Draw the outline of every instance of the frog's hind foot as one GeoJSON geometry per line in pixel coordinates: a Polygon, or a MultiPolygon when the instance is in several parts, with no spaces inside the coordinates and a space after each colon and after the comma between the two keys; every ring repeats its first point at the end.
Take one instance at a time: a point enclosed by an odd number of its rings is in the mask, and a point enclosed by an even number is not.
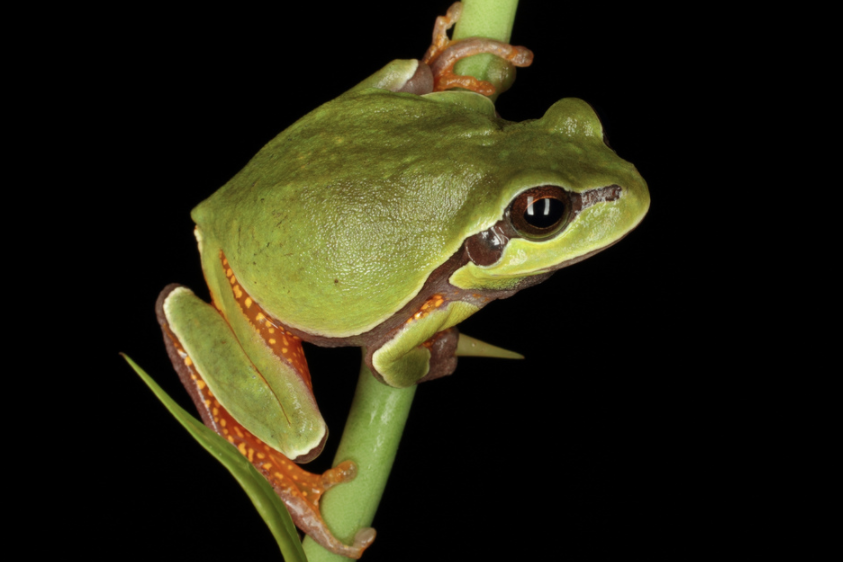
{"type": "Polygon", "coordinates": [[[265,475],[285,504],[295,524],[320,545],[333,553],[358,560],[374,540],[376,535],[375,528],[361,528],[355,536],[351,545],[344,544],[332,534],[322,518],[318,503],[324,491],[336,485],[352,480],[356,475],[356,465],[351,461],[345,461],[319,475],[308,472],[278,454],[286,463],[283,467],[284,474],[265,475]]]}

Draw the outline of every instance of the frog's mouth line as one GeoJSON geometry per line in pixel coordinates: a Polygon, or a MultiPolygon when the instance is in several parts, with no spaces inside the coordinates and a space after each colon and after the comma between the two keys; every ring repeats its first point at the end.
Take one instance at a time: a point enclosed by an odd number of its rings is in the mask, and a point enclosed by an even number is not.
{"type": "Polygon", "coordinates": [[[538,270],[537,273],[547,273],[556,271],[575,264],[585,260],[609,248],[624,239],[629,233],[625,233],[618,239],[605,245],[580,256],[566,260],[558,264],[538,270]]]}

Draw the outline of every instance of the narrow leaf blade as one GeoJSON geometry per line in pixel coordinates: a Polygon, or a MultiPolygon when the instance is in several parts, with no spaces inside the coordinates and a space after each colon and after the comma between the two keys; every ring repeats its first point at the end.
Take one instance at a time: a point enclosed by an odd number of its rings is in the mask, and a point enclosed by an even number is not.
{"type": "Polygon", "coordinates": [[[232,474],[249,496],[252,502],[276,539],[283,556],[287,562],[307,562],[297,531],[285,506],[264,477],[229,443],[187,412],[168,396],[160,386],[128,356],[121,354],[124,358],[170,412],[193,437],[232,474]]]}
{"type": "Polygon", "coordinates": [[[501,358],[506,359],[524,359],[524,355],[489,344],[461,333],[459,334],[458,345],[455,354],[456,356],[501,358]]]}

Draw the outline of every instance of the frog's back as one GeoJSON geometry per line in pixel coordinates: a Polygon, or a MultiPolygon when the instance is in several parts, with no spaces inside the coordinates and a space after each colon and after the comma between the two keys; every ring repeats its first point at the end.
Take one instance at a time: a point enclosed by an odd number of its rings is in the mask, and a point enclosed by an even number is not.
{"type": "Polygon", "coordinates": [[[420,110],[417,96],[385,93],[333,100],[309,114],[272,140],[228,183],[194,210],[193,216],[207,242],[216,243],[224,250],[243,287],[283,322],[309,333],[338,337],[363,333],[385,320],[417,293],[429,273],[460,248],[464,230],[472,228],[465,203],[472,189],[472,170],[455,166],[450,158],[438,159],[434,154],[451,150],[448,142],[440,142],[456,131],[481,134],[495,126],[479,114],[456,115],[439,104],[427,103],[420,110]]]}
{"type": "Polygon", "coordinates": [[[546,140],[523,134],[524,128],[451,103],[441,103],[411,94],[396,94],[380,90],[366,90],[331,101],[305,116],[266,145],[232,180],[194,210],[193,217],[207,240],[223,249],[243,287],[277,318],[295,328],[320,336],[343,337],[363,333],[389,318],[419,292],[429,274],[459,250],[464,239],[493,225],[502,214],[501,189],[514,174],[538,167],[523,154],[553,152],[546,140]],[[526,142],[540,143],[532,150],[523,150],[526,142]]]}

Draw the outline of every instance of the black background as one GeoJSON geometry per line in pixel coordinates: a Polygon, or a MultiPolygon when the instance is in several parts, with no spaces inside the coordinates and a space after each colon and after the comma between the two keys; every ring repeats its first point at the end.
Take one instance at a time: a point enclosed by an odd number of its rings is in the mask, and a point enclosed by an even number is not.
{"type": "MultiPolygon", "coordinates": [[[[721,447],[731,406],[712,377],[714,337],[697,320],[709,297],[703,292],[708,246],[699,237],[701,215],[708,211],[706,188],[709,152],[692,149],[713,117],[701,111],[711,81],[696,42],[642,7],[612,8],[523,0],[511,41],[533,49],[536,59],[497,104],[502,117],[515,121],[540,117],[553,102],[568,96],[584,98],[597,110],[616,153],[635,164],[650,186],[653,206],[643,224],[620,244],[466,320],[461,331],[527,355],[522,362],[463,359],[455,375],[420,387],[375,525],[379,535],[365,560],[460,560],[481,557],[600,559],[633,553],[658,558],[697,552],[728,529],[711,513],[719,497],[721,447]]],[[[278,560],[276,543],[236,482],[187,435],[116,353],[133,356],[182,406],[193,408],[167,359],[152,308],[158,293],[167,283],[180,282],[207,298],[188,212],[236,173],[265,143],[311,109],[329,101],[394,58],[419,58],[428,46],[432,23],[450,4],[432,0],[421,5],[339,3],[329,8],[282,5],[269,10],[248,7],[151,12],[141,7],[110,15],[110,24],[77,41],[83,46],[76,71],[85,83],[85,103],[73,126],[97,136],[80,157],[82,197],[70,203],[92,242],[74,251],[75,262],[100,305],[88,317],[92,326],[77,349],[92,357],[76,406],[74,482],[67,498],[71,505],[95,506],[96,515],[68,523],[80,529],[73,538],[93,555],[110,556],[123,551],[145,557],[221,560],[262,555],[278,560]]],[[[305,349],[314,378],[315,394],[332,433],[326,452],[312,465],[315,471],[329,466],[353,393],[359,362],[358,350],[309,347],[305,349]]]]}

